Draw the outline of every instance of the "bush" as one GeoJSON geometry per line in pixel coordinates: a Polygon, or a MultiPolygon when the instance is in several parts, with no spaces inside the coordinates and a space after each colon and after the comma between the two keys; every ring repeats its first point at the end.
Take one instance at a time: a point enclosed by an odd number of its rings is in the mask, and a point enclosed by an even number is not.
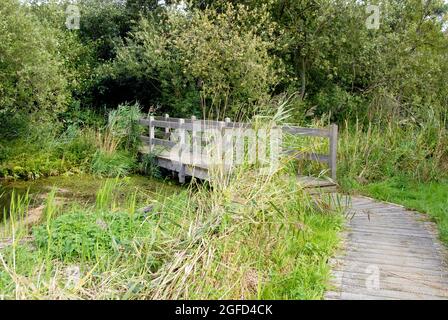
{"type": "Polygon", "coordinates": [[[95,144],[95,136],[93,131],[88,129],[80,129],[76,126],[69,126],[62,134],[58,135],[55,131],[58,131],[59,125],[44,123],[36,126],[24,129],[22,134],[26,133],[26,137],[18,138],[10,140],[3,139],[0,143],[0,149],[5,150],[0,157],[0,177],[7,177],[27,179],[35,179],[45,176],[51,176],[63,174],[69,172],[75,173],[84,172],[90,170],[90,163],[96,149],[95,144]]]}
{"type": "Polygon", "coordinates": [[[80,129],[76,126],[70,126],[59,138],[60,143],[59,144],[56,151],[59,156],[69,162],[83,169],[87,169],[91,161],[96,150],[95,143],[95,137],[94,132],[90,129],[80,129]]]}
{"type": "Polygon", "coordinates": [[[48,252],[52,258],[56,258],[65,261],[70,261],[78,259],[93,260],[100,257],[104,254],[116,253],[128,250],[132,250],[132,244],[138,241],[136,236],[140,234],[139,230],[147,230],[148,234],[150,233],[150,224],[142,224],[145,218],[143,215],[130,215],[124,212],[103,214],[80,212],[73,213],[60,216],[53,220],[47,225],[42,225],[33,229],[33,233],[37,246],[42,249],[50,249],[48,252]]]}
{"type": "Polygon", "coordinates": [[[0,15],[3,19],[0,23],[0,50],[1,54],[0,73],[0,113],[7,112],[25,111],[27,113],[33,113],[39,111],[39,116],[52,116],[57,112],[64,109],[70,97],[68,86],[63,67],[64,61],[59,55],[59,44],[56,30],[43,24],[16,0],[5,0],[0,2],[0,15]]]}
{"type": "MultiPolygon", "coordinates": [[[[246,19],[267,20],[266,16],[257,10],[248,11],[244,6],[229,5],[226,9],[219,13],[213,10],[194,10],[187,14],[168,10],[166,18],[162,23],[157,18],[143,19],[131,35],[125,46],[118,49],[116,61],[105,68],[105,80],[133,87],[128,90],[135,90],[135,85],[139,86],[140,92],[135,95],[133,99],[158,100],[166,110],[175,115],[205,114],[209,117],[226,115],[251,114],[269,95],[271,88],[277,81],[277,75],[282,69],[280,65],[275,65],[275,59],[267,53],[272,45],[257,34],[261,26],[248,24],[246,19]],[[143,89],[147,97],[140,97],[143,89]]],[[[270,28],[262,32],[271,32],[270,28]]],[[[122,87],[120,91],[129,91],[122,87]]]]}

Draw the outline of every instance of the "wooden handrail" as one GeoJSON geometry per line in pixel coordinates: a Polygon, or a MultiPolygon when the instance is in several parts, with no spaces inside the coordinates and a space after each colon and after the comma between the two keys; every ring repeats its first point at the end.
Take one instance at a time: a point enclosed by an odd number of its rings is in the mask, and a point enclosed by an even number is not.
{"type": "MultiPolygon", "coordinates": [[[[138,120],[141,124],[149,127],[149,137],[142,137],[142,141],[150,145],[149,146],[152,152],[154,145],[158,145],[168,147],[172,147],[175,142],[169,141],[171,129],[179,129],[183,131],[191,131],[195,132],[197,128],[212,129],[220,129],[233,128],[246,129],[254,127],[249,123],[233,122],[227,117],[225,121],[205,120],[200,120],[193,116],[191,119],[177,118],[172,118],[167,115],[160,117],[151,117],[138,120]],[[155,128],[164,128],[164,139],[155,138],[155,128]]],[[[281,126],[276,128],[281,128],[283,133],[299,136],[321,137],[329,139],[329,154],[305,153],[288,151],[284,154],[294,154],[294,158],[316,161],[328,164],[331,174],[331,178],[336,182],[337,172],[337,154],[338,126],[333,124],[326,128],[308,128],[292,126],[281,126]]],[[[184,135],[181,135],[181,139],[185,139],[184,135]]]]}

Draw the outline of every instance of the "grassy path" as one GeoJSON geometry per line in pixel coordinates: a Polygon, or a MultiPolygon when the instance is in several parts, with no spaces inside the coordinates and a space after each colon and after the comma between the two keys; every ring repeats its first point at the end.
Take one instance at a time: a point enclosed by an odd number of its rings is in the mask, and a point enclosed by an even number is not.
{"type": "Polygon", "coordinates": [[[439,242],[435,224],[424,215],[408,210],[401,206],[378,201],[364,197],[353,197],[351,206],[348,211],[347,232],[345,238],[343,253],[332,262],[334,278],[333,282],[334,290],[326,293],[326,299],[448,299],[448,272],[446,248],[439,242]]]}

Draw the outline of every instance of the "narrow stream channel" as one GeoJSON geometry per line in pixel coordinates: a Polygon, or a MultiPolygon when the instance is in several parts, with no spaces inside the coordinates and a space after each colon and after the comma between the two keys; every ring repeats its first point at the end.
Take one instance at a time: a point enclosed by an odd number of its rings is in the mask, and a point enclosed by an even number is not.
{"type": "MultiPolygon", "coordinates": [[[[77,175],[73,176],[65,176],[44,178],[32,181],[10,181],[0,180],[0,214],[3,214],[5,209],[9,211],[12,193],[24,195],[29,191],[30,201],[30,207],[36,207],[43,203],[47,194],[54,188],[56,189],[56,196],[63,198],[65,202],[76,202],[88,205],[94,203],[97,191],[107,179],[100,178],[88,175],[77,175]]],[[[180,192],[183,188],[174,181],[169,179],[165,180],[156,179],[140,176],[132,176],[119,179],[119,186],[118,191],[124,197],[133,192],[138,192],[141,198],[147,198],[165,196],[180,192]]]]}

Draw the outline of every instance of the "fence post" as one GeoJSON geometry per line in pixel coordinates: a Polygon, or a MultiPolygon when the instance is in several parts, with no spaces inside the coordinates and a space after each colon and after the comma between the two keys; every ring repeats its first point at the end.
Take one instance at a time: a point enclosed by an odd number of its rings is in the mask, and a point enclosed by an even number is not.
{"type": "MultiPolygon", "coordinates": [[[[230,168],[233,164],[233,155],[234,151],[233,144],[233,129],[229,132],[224,129],[223,142],[224,149],[223,151],[224,161],[224,165],[229,167],[230,168]]],[[[227,117],[226,119],[225,117],[225,127],[223,128],[232,128],[231,123],[231,119],[227,117]]]]}
{"type": "MultiPolygon", "coordinates": [[[[169,139],[170,137],[170,129],[171,128],[167,127],[165,129],[165,139],[169,139]]],[[[167,123],[169,120],[169,114],[165,114],[164,117],[164,119],[167,123]]]]}
{"type": "Polygon", "coordinates": [[[149,151],[152,152],[153,150],[153,140],[155,136],[154,128],[153,123],[154,119],[154,116],[150,116],[149,119],[149,151]]]}
{"type": "Polygon", "coordinates": [[[179,126],[179,135],[180,153],[178,166],[178,172],[179,182],[181,183],[185,183],[185,166],[183,163],[183,153],[185,146],[185,132],[184,125],[185,121],[184,119],[180,119],[178,120],[179,126]]]}
{"type": "Polygon", "coordinates": [[[218,122],[218,126],[219,134],[217,144],[217,152],[219,157],[219,161],[218,159],[220,165],[223,165],[223,169],[225,167],[226,153],[226,142],[225,129],[227,125],[227,121],[220,121],[218,122]]]}
{"type": "Polygon", "coordinates": [[[331,177],[335,182],[337,178],[337,156],[338,136],[338,127],[335,123],[330,126],[330,150],[329,165],[331,172],[331,177]]]}
{"type": "Polygon", "coordinates": [[[191,134],[191,142],[190,147],[191,145],[190,160],[190,164],[195,165],[199,164],[195,161],[195,156],[200,156],[200,153],[198,149],[197,133],[199,132],[200,134],[200,128],[195,127],[197,126],[196,120],[197,120],[196,116],[191,116],[192,131],[191,134]]]}

